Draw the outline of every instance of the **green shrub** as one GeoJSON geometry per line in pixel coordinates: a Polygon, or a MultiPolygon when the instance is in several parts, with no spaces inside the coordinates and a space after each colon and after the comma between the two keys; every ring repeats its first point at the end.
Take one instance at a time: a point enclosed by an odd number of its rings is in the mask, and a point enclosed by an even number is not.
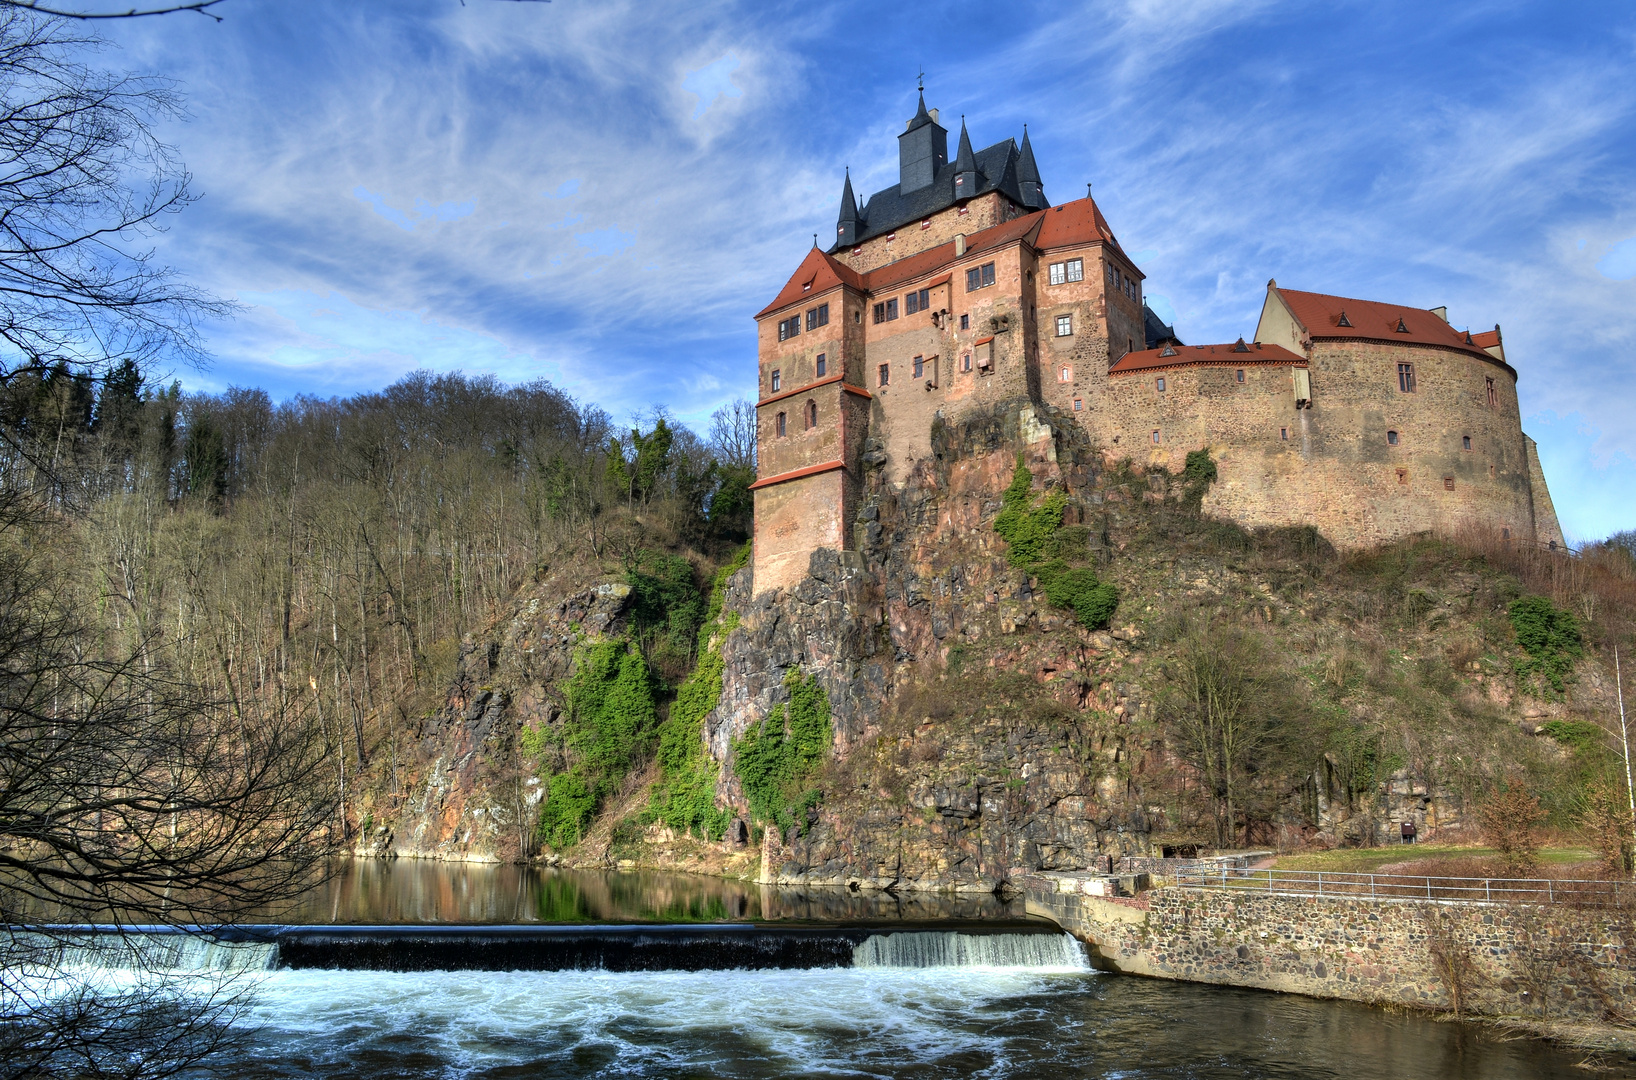
{"type": "Polygon", "coordinates": [[[1547,687],[1559,694],[1564,691],[1566,678],[1571,674],[1575,660],[1583,655],[1580,630],[1577,621],[1571,612],[1556,607],[1548,598],[1538,595],[1521,597],[1510,604],[1508,614],[1519,644],[1528,656],[1515,662],[1515,671],[1520,682],[1543,689],[1547,687]]]}
{"type": "Polygon", "coordinates": [[[728,579],[748,562],[752,547],[748,543],[715,575],[703,623],[698,633],[698,664],[680,687],[659,735],[658,761],[662,772],[643,817],[646,821],[662,820],[671,827],[690,831],[697,827],[706,839],[724,835],[731,814],[715,804],[720,767],[706,751],[703,742],[703,723],[719,702],[723,687],[724,661],[719,648],[738,620],[736,614],[720,618],[728,579]]]}
{"type": "Polygon", "coordinates": [[[1062,556],[1088,557],[1088,528],[1061,525],[1067,497],[1062,492],[1053,492],[1037,507],[1032,506],[1032,475],[1020,458],[1012,481],[1002,497],[1002,508],[995,518],[994,529],[1008,542],[1008,561],[1035,576],[1048,600],[1056,607],[1072,610],[1080,623],[1091,630],[1107,626],[1117,608],[1119,598],[1116,587],[1102,582],[1092,568],[1071,566],[1062,556]]]}
{"type": "Polygon", "coordinates": [[[1183,480],[1189,487],[1200,486],[1206,487],[1218,478],[1217,466],[1207,449],[1200,449],[1188,452],[1184,461],[1183,480]]]}
{"type": "Polygon", "coordinates": [[[597,807],[598,794],[576,769],[552,776],[549,781],[546,799],[542,807],[538,827],[538,835],[544,843],[554,848],[564,848],[579,842],[597,807]]]}
{"type": "Polygon", "coordinates": [[[761,725],[747,730],[743,737],[734,741],[735,769],[756,820],[776,824],[781,830],[804,825],[807,812],[821,800],[821,791],[810,786],[833,738],[827,695],[812,675],[804,676],[792,668],[784,681],[791,699],[774,707],[761,725]]]}
{"type": "Polygon", "coordinates": [[[639,640],[661,639],[671,652],[683,657],[690,654],[698,628],[705,615],[705,602],[694,582],[693,568],[685,558],[669,554],[642,549],[626,559],[626,579],[632,590],[631,624],[639,640]]]}

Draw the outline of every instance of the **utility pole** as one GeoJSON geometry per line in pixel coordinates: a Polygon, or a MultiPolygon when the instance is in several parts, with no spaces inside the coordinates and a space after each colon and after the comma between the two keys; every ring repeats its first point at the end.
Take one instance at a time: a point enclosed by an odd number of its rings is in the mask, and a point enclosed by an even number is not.
{"type": "Polygon", "coordinates": [[[1616,686],[1621,725],[1621,737],[1624,760],[1627,776],[1627,794],[1630,804],[1633,830],[1636,830],[1636,787],[1632,783],[1632,774],[1626,714],[1622,693],[1622,675],[1618,647],[1615,645],[1616,677],[1616,686]]]}

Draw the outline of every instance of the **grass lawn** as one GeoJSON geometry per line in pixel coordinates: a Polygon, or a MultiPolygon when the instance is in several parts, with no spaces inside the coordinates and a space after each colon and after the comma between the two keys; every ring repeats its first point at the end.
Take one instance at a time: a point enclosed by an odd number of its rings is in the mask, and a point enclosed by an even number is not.
{"type": "MultiPolygon", "coordinates": [[[[1339,849],[1325,852],[1279,856],[1274,865],[1277,869],[1358,873],[1373,873],[1381,866],[1422,859],[1488,858],[1498,853],[1492,848],[1423,844],[1361,848],[1339,849]]],[[[1595,852],[1582,848],[1542,848],[1539,855],[1542,866],[1580,862],[1595,858],[1595,852]]]]}

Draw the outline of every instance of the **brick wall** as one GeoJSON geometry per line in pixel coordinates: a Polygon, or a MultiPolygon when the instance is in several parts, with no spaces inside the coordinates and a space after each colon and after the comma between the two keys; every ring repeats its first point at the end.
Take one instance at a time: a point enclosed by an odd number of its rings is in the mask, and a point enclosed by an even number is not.
{"type": "Polygon", "coordinates": [[[1159,888],[1128,901],[1059,891],[1054,879],[1027,878],[1025,892],[1029,914],[1048,916],[1091,946],[1095,960],[1110,969],[1164,978],[1292,992],[1313,996],[1444,1009],[1452,1006],[1448,976],[1433,955],[1434,947],[1460,957],[1468,970],[1461,978],[1464,1010],[1493,1015],[1547,1015],[1594,1019],[1636,1008],[1636,971],[1631,916],[1554,906],[1466,904],[1281,896],[1216,889],[1159,888]]]}

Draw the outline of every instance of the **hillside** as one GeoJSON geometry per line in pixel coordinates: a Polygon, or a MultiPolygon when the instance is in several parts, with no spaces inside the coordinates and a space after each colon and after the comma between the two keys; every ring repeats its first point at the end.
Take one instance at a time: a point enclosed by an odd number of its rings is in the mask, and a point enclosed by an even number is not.
{"type": "Polygon", "coordinates": [[[779,879],[872,887],[992,889],[1024,870],[1090,866],[1103,857],[1189,846],[1328,846],[1382,843],[1409,819],[1424,838],[1476,837],[1475,807],[1497,787],[1522,783],[1543,801],[1552,829],[1578,830],[1590,787],[1613,772],[1601,725],[1617,715],[1609,648],[1629,635],[1636,571],[1622,552],[1603,550],[1582,558],[1513,547],[1485,537],[1419,538],[1343,557],[1309,529],[1251,533],[1199,514],[1214,468],[1200,455],[1179,475],[1106,460],[1070,425],[1014,405],[935,432],[933,451],[898,488],[873,475],[856,526],[857,552],[816,554],[807,581],[789,591],[753,597],[749,571],[729,564],[710,593],[713,563],[693,552],[691,590],[604,562],[552,573],[523,588],[505,616],[468,644],[450,698],[420,734],[416,791],[388,817],[382,852],[510,858],[530,851],[591,865],[614,860],[753,873],[753,857],[720,842],[735,820],[780,827],[779,879]],[[1555,633],[1529,638],[1530,616],[1555,633]]]}

